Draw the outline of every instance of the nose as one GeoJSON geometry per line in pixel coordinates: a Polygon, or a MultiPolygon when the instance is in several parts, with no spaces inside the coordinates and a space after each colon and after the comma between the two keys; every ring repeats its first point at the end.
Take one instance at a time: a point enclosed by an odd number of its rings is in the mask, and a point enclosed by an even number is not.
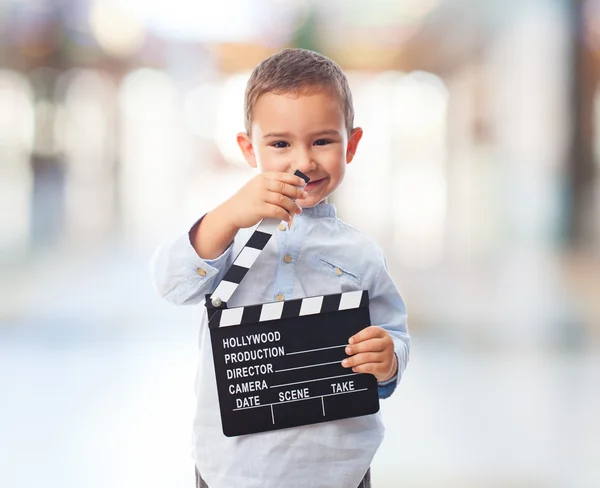
{"type": "Polygon", "coordinates": [[[302,149],[296,154],[295,163],[295,169],[299,170],[305,174],[317,168],[317,163],[314,158],[310,150],[302,149]]]}

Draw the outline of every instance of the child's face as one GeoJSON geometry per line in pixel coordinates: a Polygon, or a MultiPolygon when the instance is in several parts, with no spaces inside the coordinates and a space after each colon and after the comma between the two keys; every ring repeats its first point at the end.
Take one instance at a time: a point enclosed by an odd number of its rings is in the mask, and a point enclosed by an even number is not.
{"type": "Polygon", "coordinates": [[[254,106],[251,137],[244,133],[238,134],[237,140],[248,163],[253,167],[259,167],[262,172],[292,172],[298,169],[310,178],[310,182],[305,189],[309,195],[305,198],[297,200],[298,205],[306,208],[314,206],[326,199],[343,181],[346,165],[352,161],[358,144],[362,136],[362,129],[354,127],[349,138],[346,128],[344,116],[337,98],[327,90],[318,90],[299,95],[293,94],[278,94],[269,93],[262,95],[254,106]]]}

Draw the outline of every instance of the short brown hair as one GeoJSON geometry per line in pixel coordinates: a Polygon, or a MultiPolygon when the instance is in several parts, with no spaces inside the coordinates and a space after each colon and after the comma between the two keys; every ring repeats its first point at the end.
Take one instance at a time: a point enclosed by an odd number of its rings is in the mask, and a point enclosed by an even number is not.
{"type": "Polygon", "coordinates": [[[281,94],[288,93],[304,93],[313,89],[332,89],[338,97],[342,108],[348,133],[353,129],[354,115],[352,96],[347,79],[339,65],[332,60],[319,53],[303,49],[296,49],[287,48],[273,55],[259,63],[253,71],[246,86],[244,111],[246,132],[250,134],[252,119],[252,111],[260,96],[269,93],[281,94]]]}

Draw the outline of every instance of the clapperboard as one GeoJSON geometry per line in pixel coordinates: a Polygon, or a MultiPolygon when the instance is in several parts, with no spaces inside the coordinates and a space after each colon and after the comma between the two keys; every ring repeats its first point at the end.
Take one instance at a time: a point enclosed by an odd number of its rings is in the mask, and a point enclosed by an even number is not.
{"type": "MultiPolygon", "coordinates": [[[[273,219],[263,219],[211,295],[206,295],[206,302],[223,431],[226,436],[236,436],[373,414],[379,410],[379,403],[376,378],[369,374],[357,373],[341,366],[341,361],[346,357],[345,348],[350,337],[370,324],[368,291],[362,290],[233,308],[227,308],[227,303],[273,234],[279,222],[273,219]]],[[[297,170],[296,174],[308,182],[308,178],[297,170]]]]}

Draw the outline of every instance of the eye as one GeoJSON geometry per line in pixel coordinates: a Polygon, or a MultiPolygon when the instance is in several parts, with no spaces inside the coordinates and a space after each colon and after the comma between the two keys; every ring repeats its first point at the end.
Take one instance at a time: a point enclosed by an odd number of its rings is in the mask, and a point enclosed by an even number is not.
{"type": "Polygon", "coordinates": [[[314,145],[320,146],[324,146],[333,143],[333,141],[332,140],[324,139],[320,139],[316,141],[315,141],[314,145]]]}
{"type": "Polygon", "coordinates": [[[272,142],[271,146],[277,148],[286,148],[290,146],[289,143],[288,143],[284,141],[278,141],[273,143],[272,142]]]}

